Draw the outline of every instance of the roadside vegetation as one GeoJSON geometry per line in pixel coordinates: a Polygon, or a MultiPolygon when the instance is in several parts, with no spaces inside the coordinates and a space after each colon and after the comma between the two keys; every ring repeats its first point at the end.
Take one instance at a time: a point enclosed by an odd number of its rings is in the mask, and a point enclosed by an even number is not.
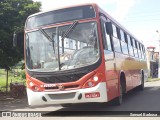
{"type": "MultiPolygon", "coordinates": [[[[25,86],[25,73],[24,69],[21,69],[22,64],[18,64],[18,65],[10,69],[8,73],[8,90],[9,92],[10,84],[11,83],[17,82],[20,83],[24,83],[25,86]]],[[[5,92],[6,90],[7,75],[7,73],[5,69],[0,69],[0,92],[5,92]]]]}
{"type": "Polygon", "coordinates": [[[160,79],[160,78],[148,78],[147,82],[159,81],[160,79]]]}

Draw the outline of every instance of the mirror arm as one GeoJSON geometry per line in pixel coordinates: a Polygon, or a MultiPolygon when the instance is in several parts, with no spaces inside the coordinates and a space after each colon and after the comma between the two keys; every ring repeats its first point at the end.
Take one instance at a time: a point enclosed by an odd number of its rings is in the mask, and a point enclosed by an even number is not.
{"type": "Polygon", "coordinates": [[[13,47],[16,47],[17,45],[17,33],[21,32],[23,29],[24,28],[20,28],[16,30],[15,29],[13,36],[13,47]]]}

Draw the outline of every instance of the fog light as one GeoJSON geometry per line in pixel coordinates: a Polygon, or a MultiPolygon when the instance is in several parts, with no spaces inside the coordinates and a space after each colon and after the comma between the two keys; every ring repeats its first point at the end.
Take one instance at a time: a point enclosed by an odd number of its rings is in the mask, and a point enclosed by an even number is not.
{"type": "Polygon", "coordinates": [[[38,91],[39,89],[36,85],[34,88],[35,91],[38,91]]]}
{"type": "Polygon", "coordinates": [[[98,76],[94,76],[93,80],[96,82],[98,81],[98,76]]]}
{"type": "Polygon", "coordinates": [[[90,81],[89,83],[88,81],[88,86],[91,87],[92,87],[93,83],[90,81]]]}

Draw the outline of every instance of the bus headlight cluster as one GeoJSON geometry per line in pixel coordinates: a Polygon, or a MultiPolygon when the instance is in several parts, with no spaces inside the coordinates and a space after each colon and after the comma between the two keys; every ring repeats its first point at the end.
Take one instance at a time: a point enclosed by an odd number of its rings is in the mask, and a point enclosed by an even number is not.
{"type": "Polygon", "coordinates": [[[36,92],[40,90],[40,89],[37,85],[30,81],[28,81],[28,88],[29,88],[34,91],[36,92]]]}
{"type": "Polygon", "coordinates": [[[99,77],[96,75],[94,76],[90,79],[84,84],[83,88],[88,88],[96,86],[99,82],[99,77]]]}

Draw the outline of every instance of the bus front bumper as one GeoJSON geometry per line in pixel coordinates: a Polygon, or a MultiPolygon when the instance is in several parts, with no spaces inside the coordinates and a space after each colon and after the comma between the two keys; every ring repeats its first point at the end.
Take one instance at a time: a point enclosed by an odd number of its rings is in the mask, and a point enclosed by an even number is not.
{"type": "Polygon", "coordinates": [[[102,82],[97,85],[97,86],[90,88],[81,89],[73,90],[64,91],[52,92],[35,92],[27,88],[28,104],[31,105],[36,105],[53,104],[60,104],[75,103],[79,103],[96,102],[107,102],[107,94],[106,83],[104,82],[102,82]]]}

